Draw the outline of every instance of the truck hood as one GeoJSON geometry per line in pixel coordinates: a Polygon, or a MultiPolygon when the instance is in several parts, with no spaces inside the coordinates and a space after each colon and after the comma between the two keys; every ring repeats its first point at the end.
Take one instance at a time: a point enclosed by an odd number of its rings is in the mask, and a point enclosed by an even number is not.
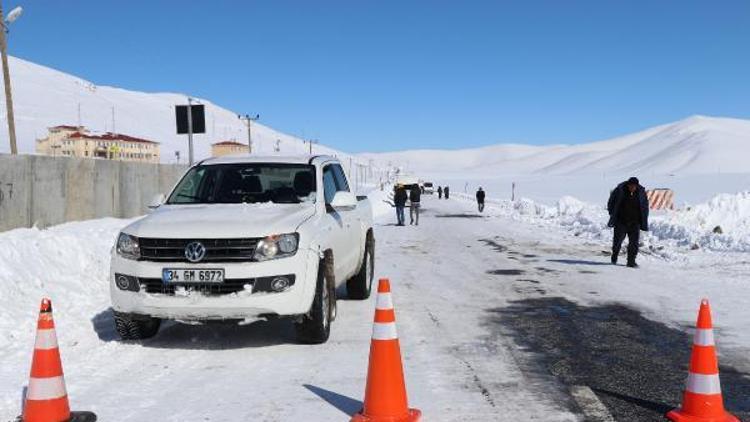
{"type": "Polygon", "coordinates": [[[264,203],[262,204],[219,204],[197,205],[163,205],[150,214],[126,227],[123,231],[136,237],[171,238],[230,238],[263,237],[274,234],[295,232],[301,223],[314,215],[315,205],[310,203],[294,204],[282,204],[264,203]]]}

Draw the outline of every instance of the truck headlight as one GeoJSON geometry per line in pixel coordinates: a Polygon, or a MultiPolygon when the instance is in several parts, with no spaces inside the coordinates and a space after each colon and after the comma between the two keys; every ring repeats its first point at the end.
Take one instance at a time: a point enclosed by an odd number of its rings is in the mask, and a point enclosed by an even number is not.
{"type": "Polygon", "coordinates": [[[289,234],[275,235],[269,236],[259,241],[256,247],[254,258],[258,261],[263,261],[291,256],[295,254],[298,248],[298,233],[291,233],[289,234]]]}
{"type": "Polygon", "coordinates": [[[140,259],[140,250],[138,240],[138,238],[124,233],[120,233],[118,237],[116,248],[118,254],[123,257],[129,259],[140,259]]]}

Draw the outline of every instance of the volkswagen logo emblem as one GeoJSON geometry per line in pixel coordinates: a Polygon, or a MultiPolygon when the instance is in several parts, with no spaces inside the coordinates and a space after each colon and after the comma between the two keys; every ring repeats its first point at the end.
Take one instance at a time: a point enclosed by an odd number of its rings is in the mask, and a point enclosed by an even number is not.
{"type": "Polygon", "coordinates": [[[206,253],[206,249],[202,243],[196,241],[188,244],[185,248],[185,256],[187,260],[194,263],[200,261],[204,258],[206,253]]]}

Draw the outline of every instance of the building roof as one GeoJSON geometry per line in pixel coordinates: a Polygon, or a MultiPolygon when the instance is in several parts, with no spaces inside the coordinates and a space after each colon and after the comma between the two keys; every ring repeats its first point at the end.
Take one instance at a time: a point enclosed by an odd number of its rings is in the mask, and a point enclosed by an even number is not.
{"type": "Polygon", "coordinates": [[[220,141],[213,144],[211,145],[214,146],[241,146],[245,147],[248,145],[235,141],[220,141]]]}
{"type": "Polygon", "coordinates": [[[159,142],[144,139],[130,136],[122,134],[113,133],[109,132],[102,134],[90,134],[79,131],[70,135],[70,138],[74,138],[97,140],[105,140],[114,141],[118,140],[128,142],[144,143],[153,144],[159,144],[159,142]]]}
{"type": "Polygon", "coordinates": [[[73,130],[78,131],[82,129],[83,129],[83,127],[67,125],[57,125],[59,126],[54,126],[49,128],[49,130],[62,129],[69,130],[73,130]]]}

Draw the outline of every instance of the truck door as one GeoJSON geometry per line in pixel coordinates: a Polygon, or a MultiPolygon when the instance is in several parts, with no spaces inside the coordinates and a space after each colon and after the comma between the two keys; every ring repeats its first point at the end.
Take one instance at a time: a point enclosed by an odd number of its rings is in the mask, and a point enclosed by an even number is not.
{"type": "Polygon", "coordinates": [[[343,282],[342,278],[346,276],[346,266],[347,232],[343,213],[333,209],[328,206],[332,201],[335,194],[338,190],[336,179],[332,165],[328,165],[323,168],[322,179],[326,209],[326,215],[324,216],[325,228],[328,232],[334,257],[334,268],[337,285],[343,282]]]}
{"type": "MultiPolygon", "coordinates": [[[[361,212],[355,207],[351,209],[342,211],[341,212],[345,227],[347,247],[345,252],[346,254],[346,265],[344,270],[349,277],[353,275],[358,269],[359,260],[363,253],[360,247],[364,244],[361,238],[361,212]]],[[[342,167],[338,164],[331,165],[336,179],[338,191],[350,192],[350,187],[342,167]]]]}

